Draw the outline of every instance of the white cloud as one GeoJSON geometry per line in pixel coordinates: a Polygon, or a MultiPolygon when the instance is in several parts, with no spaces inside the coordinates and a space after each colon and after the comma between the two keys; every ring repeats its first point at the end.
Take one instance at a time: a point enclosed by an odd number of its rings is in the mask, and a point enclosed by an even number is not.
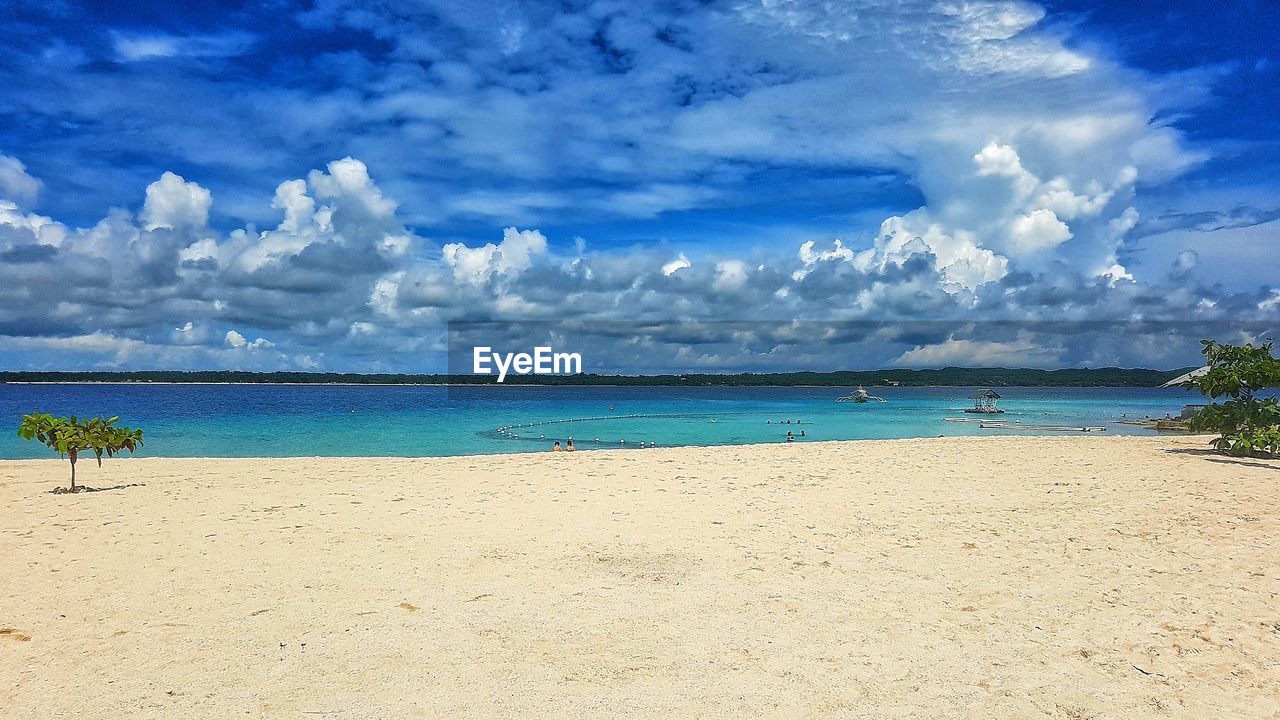
{"type": "Polygon", "coordinates": [[[309,184],[315,190],[317,197],[359,204],[371,218],[390,219],[396,208],[396,203],[384,196],[379,188],[374,184],[366,166],[363,162],[349,156],[327,164],[327,173],[312,169],[308,177],[309,184]]]}
{"type": "Polygon", "coordinates": [[[1057,247],[1072,237],[1072,232],[1066,224],[1059,220],[1054,212],[1048,209],[1038,209],[1015,219],[1011,228],[1011,235],[1015,248],[1022,252],[1037,252],[1057,247]]]}
{"type": "Polygon", "coordinates": [[[502,242],[497,245],[489,243],[477,248],[471,248],[461,243],[446,244],[441,251],[444,264],[451,268],[456,279],[474,284],[482,284],[495,276],[516,276],[531,266],[534,261],[544,258],[547,253],[547,240],[539,230],[520,231],[513,227],[504,228],[502,242]]]}
{"type": "Polygon", "coordinates": [[[1135,139],[1129,149],[1129,155],[1139,174],[1150,182],[1165,182],[1173,179],[1195,166],[1207,160],[1209,156],[1206,152],[1188,150],[1183,147],[1180,133],[1173,128],[1151,128],[1140,137],[1135,139]]]}
{"type": "Polygon", "coordinates": [[[892,362],[893,366],[914,367],[935,367],[956,366],[979,367],[1028,367],[1039,368],[1060,367],[1065,350],[1060,347],[1045,346],[1040,338],[1022,337],[1008,341],[991,341],[960,339],[953,336],[940,343],[928,345],[919,345],[905,352],[892,362]]]}
{"type": "Polygon", "coordinates": [[[935,267],[947,281],[969,290],[998,280],[1007,274],[1008,259],[976,244],[974,233],[961,229],[948,233],[941,223],[935,222],[928,211],[923,208],[904,215],[891,217],[883,221],[873,251],[858,255],[855,263],[884,269],[890,264],[900,265],[912,256],[925,252],[934,254],[935,267]]]}
{"type": "Polygon", "coordinates": [[[664,276],[670,276],[680,270],[689,268],[692,266],[690,262],[683,253],[680,253],[676,259],[666,263],[662,266],[661,271],[664,276]]]}
{"type": "Polygon", "coordinates": [[[0,336],[0,344],[10,351],[53,351],[64,357],[68,355],[84,354],[106,359],[107,365],[118,365],[129,362],[146,354],[150,347],[147,343],[136,339],[121,337],[105,331],[95,331],[90,333],[58,337],[46,337],[0,336]]]}
{"type": "Polygon", "coordinates": [[[133,62],[152,59],[181,57],[206,58],[231,57],[241,55],[249,51],[255,42],[255,36],[242,32],[186,36],[158,33],[129,33],[112,31],[112,45],[117,59],[123,62],[133,62]]]}
{"type": "Polygon", "coordinates": [[[726,292],[735,292],[745,287],[748,281],[748,270],[746,264],[739,260],[725,260],[715,263],[715,276],[712,286],[715,290],[726,292]]]}
{"type": "Polygon", "coordinates": [[[1122,265],[1118,263],[1114,263],[1097,274],[1101,277],[1106,278],[1113,288],[1117,282],[1124,281],[1133,282],[1135,277],[1122,265]]]}
{"type": "Polygon", "coordinates": [[[212,197],[208,190],[193,182],[187,182],[180,176],[168,171],[146,188],[146,198],[141,215],[147,231],[163,227],[176,229],[191,228],[203,228],[207,223],[212,197]]]}
{"type": "MultiPolygon", "coordinates": [[[[1137,294],[1161,299],[1143,308],[1153,315],[1275,312],[1275,297],[1258,292],[1234,297],[1214,290],[1177,291],[1171,254],[1145,280],[1116,261],[1124,236],[1137,225],[1137,211],[1111,200],[1098,213],[1084,207],[1117,187],[1089,181],[1076,193],[1063,174],[1020,194],[1012,188],[1035,165],[1005,143],[968,150],[952,159],[968,173],[940,191],[958,205],[984,202],[991,187],[971,189],[965,183],[985,181],[1006,192],[986,208],[1000,209],[989,222],[946,203],[887,218],[870,242],[755,241],[698,265],[662,246],[587,251],[583,241],[570,259],[552,261],[547,237],[539,230],[506,227],[499,242],[475,247],[453,242],[436,253],[414,251],[417,240],[398,220],[394,201],[369,179],[363,163],[340,161],[323,172],[279,184],[272,204],[283,216],[275,230],[219,234],[204,225],[212,201],[197,184],[168,173],[152,185],[138,218],[121,208],[89,228],[70,230],[47,218],[19,212],[13,203],[0,200],[0,328],[48,328],[64,336],[15,345],[18,353],[54,352],[59,343],[92,361],[265,368],[311,367],[415,369],[422,353],[434,352],[442,324],[456,317],[605,319],[634,323],[671,319],[823,319],[1124,317],[1137,294]],[[1043,246],[1042,255],[1073,248],[1081,238],[1063,238],[1055,211],[1035,205],[1059,190],[1081,213],[1068,231],[1089,227],[1092,255],[1048,276],[1037,276],[1028,253],[999,254],[984,245],[1002,237],[1007,247],[1043,246]],[[270,329],[275,342],[226,327],[241,324],[270,329]],[[1007,236],[1020,218],[1030,225],[1016,243],[1007,236]],[[725,294],[735,296],[731,317],[726,317],[725,294]],[[1049,238],[1036,234],[1039,216],[1049,238]]],[[[1050,364],[1075,355],[1033,336],[991,339],[971,330],[907,348],[901,341],[892,353],[904,364],[1050,364]]],[[[691,354],[732,368],[736,350],[724,349],[691,354]]],[[[750,331],[734,338],[737,347],[791,339],[755,337],[750,331]]],[[[794,348],[751,354],[752,362],[785,359],[794,348]]],[[[798,356],[818,364],[825,351],[817,346],[798,356]]]]}
{"type": "Polygon", "coordinates": [[[1260,311],[1264,311],[1276,309],[1280,309],[1280,290],[1273,290],[1271,297],[1262,301],[1258,304],[1258,308],[1260,311]]]}
{"type": "Polygon", "coordinates": [[[0,226],[13,236],[25,238],[29,241],[56,247],[61,246],[68,234],[67,228],[48,217],[22,213],[16,203],[0,199],[0,226]]]}
{"type": "Polygon", "coordinates": [[[225,340],[227,345],[234,349],[241,349],[254,350],[270,348],[274,347],[274,343],[260,337],[250,342],[240,333],[235,330],[230,330],[226,333],[225,340]]]}
{"type": "Polygon", "coordinates": [[[28,174],[24,164],[16,158],[0,154],[0,199],[8,199],[21,206],[29,206],[35,203],[42,187],[42,182],[28,174]]]}
{"type": "Polygon", "coordinates": [[[812,265],[818,262],[840,260],[851,262],[854,258],[854,253],[850,248],[844,247],[840,239],[835,239],[831,250],[814,253],[815,242],[811,240],[804,242],[799,248],[799,256],[804,265],[812,265]]]}
{"type": "Polygon", "coordinates": [[[1011,178],[1016,189],[1018,199],[1023,199],[1030,195],[1039,184],[1039,180],[1022,166],[1020,156],[1011,146],[989,143],[973,158],[978,167],[978,176],[998,175],[1011,178]]]}

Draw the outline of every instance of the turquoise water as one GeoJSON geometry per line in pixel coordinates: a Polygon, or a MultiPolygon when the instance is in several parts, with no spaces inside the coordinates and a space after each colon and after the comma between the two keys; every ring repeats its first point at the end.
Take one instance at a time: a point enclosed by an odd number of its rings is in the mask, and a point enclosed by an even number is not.
{"type": "MultiPolygon", "coordinates": [[[[976,423],[945,422],[944,417],[963,417],[973,388],[873,388],[872,394],[888,398],[888,403],[848,404],[833,401],[850,390],[833,388],[485,387],[217,385],[0,385],[0,415],[10,427],[0,433],[0,458],[50,457],[49,450],[15,436],[19,417],[35,408],[60,415],[121,415],[121,424],[145,428],[144,455],[173,457],[430,456],[545,451],[555,439],[573,438],[578,449],[638,447],[641,442],[667,446],[781,442],[789,429],[802,441],[976,435],[1029,434],[978,428],[976,423]],[[518,425],[505,434],[498,428],[518,425]]],[[[1000,388],[1007,423],[1106,426],[1106,434],[1151,434],[1146,429],[1115,423],[1121,418],[1177,416],[1184,404],[1203,401],[1179,389],[1086,388],[1000,388]]]]}

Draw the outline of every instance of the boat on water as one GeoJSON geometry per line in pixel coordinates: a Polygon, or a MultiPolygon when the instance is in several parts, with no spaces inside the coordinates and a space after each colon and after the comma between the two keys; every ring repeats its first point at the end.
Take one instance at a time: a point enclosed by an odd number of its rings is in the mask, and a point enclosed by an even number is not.
{"type": "Polygon", "coordinates": [[[836,402],[841,403],[847,403],[862,404],[873,401],[883,403],[888,401],[884,398],[870,395],[860,384],[855,391],[848,395],[836,398],[836,402]]]}

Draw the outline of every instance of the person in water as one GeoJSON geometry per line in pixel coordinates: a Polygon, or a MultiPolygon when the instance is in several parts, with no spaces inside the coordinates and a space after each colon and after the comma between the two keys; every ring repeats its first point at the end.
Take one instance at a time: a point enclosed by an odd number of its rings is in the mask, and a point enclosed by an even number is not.
{"type": "Polygon", "coordinates": [[[794,442],[795,440],[793,433],[790,431],[788,431],[786,437],[785,442],[794,442]]]}
{"type": "Polygon", "coordinates": [[[802,429],[800,432],[800,437],[805,437],[806,435],[805,431],[802,429]]]}
{"type": "Polygon", "coordinates": [[[564,449],[568,452],[572,452],[576,450],[575,449],[572,438],[568,438],[564,449]]]}
{"type": "Polygon", "coordinates": [[[562,451],[562,449],[560,441],[556,440],[553,445],[552,451],[562,451]]]}

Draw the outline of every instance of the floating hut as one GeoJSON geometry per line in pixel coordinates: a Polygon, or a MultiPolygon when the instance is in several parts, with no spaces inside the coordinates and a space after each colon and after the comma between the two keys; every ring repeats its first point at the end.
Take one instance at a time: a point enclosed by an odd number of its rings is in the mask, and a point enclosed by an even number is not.
{"type": "Polygon", "coordinates": [[[997,414],[1002,413],[1005,411],[997,407],[997,401],[1002,397],[992,389],[985,389],[976,393],[971,396],[974,406],[963,411],[967,413],[984,414],[997,414]]]}

